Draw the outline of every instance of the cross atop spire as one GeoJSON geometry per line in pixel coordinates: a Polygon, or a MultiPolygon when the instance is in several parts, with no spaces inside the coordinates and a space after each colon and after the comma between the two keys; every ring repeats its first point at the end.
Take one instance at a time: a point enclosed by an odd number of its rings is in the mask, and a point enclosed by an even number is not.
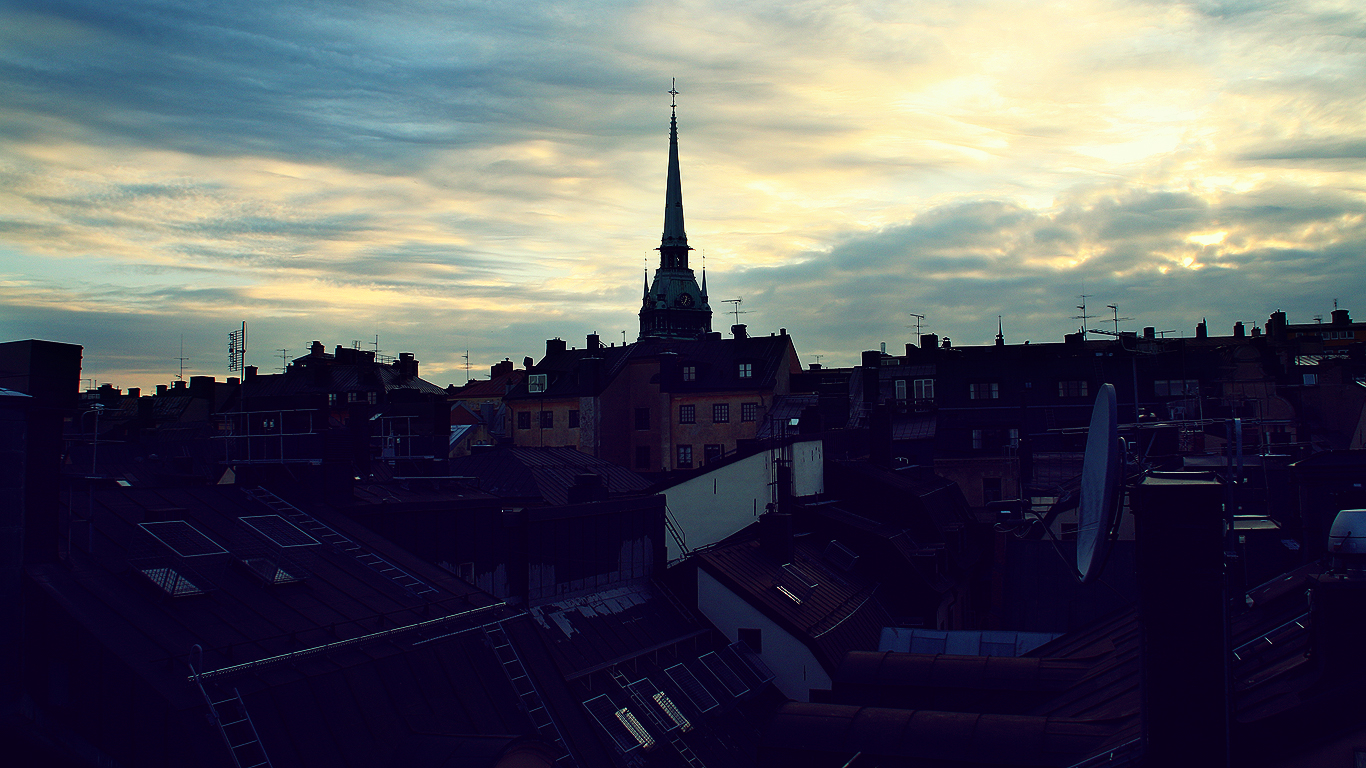
{"type": "Polygon", "coordinates": [[[676,89],[676,78],[671,78],[671,89],[667,92],[671,94],[671,108],[676,108],[676,97],[679,93],[676,89]]]}
{"type": "Polygon", "coordinates": [[[689,248],[685,231],[679,166],[676,109],[676,78],[670,89],[672,113],[671,118],[669,156],[666,189],[666,201],[663,234],[660,247],[662,268],[687,268],[689,248]]]}

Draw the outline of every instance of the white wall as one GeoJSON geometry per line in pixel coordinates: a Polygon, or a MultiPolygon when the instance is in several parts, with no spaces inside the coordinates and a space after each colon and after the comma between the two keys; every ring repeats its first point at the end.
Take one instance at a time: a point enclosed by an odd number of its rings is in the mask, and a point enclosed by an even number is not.
{"type": "MultiPolygon", "coordinates": [[[[690,550],[719,541],[753,523],[772,499],[771,483],[774,478],[773,458],[781,458],[780,451],[764,451],[701,474],[665,490],[668,507],[676,525],[681,529],[690,550]]],[[[823,493],[823,443],[818,439],[791,445],[794,496],[806,496],[823,493]]],[[[672,536],[667,538],[667,558],[671,562],[683,556],[672,536]]]]}
{"type": "Polygon", "coordinates": [[[700,568],[698,572],[698,609],[731,641],[738,640],[738,628],[752,628],[761,630],[761,657],[775,675],[774,684],[785,695],[792,699],[805,702],[810,702],[810,689],[831,689],[831,678],[807,646],[765,616],[700,568]]]}

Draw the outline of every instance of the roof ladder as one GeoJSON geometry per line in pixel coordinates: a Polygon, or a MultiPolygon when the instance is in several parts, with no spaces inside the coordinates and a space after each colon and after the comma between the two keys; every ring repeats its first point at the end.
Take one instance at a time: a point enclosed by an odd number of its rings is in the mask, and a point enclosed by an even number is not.
{"type": "Polygon", "coordinates": [[[493,622],[482,627],[502,668],[521,700],[540,738],[555,744],[561,753],[554,764],[568,768],[577,766],[564,740],[545,703],[501,624],[493,622]]]}
{"type": "Polygon", "coordinates": [[[234,688],[231,695],[217,700],[205,689],[199,675],[203,672],[196,667],[202,666],[202,648],[197,644],[192,647],[190,666],[196,683],[209,709],[210,718],[217,727],[237,768],[273,768],[256,729],[238,689],[234,688]]]}
{"type": "Polygon", "coordinates": [[[666,504],[665,509],[665,518],[666,528],[680,551],[680,557],[685,557],[689,554],[689,550],[687,546],[684,533],[666,504]]]}
{"type": "Polygon", "coordinates": [[[249,496],[290,521],[336,551],[350,555],[360,563],[388,579],[413,597],[437,597],[440,593],[436,588],[383,558],[262,487],[244,489],[249,496]]]}

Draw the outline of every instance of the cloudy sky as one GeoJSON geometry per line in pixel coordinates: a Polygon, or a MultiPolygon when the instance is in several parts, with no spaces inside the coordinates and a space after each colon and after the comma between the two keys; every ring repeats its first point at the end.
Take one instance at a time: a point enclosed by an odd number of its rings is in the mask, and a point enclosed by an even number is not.
{"type": "Polygon", "coordinates": [[[653,269],[662,225],[671,78],[677,78],[684,203],[695,268],[705,258],[718,330],[730,327],[721,299],[738,298],[752,333],[790,329],[804,364],[855,365],[860,350],[911,341],[915,322],[960,344],[990,343],[1002,315],[1008,342],[1055,341],[1076,327],[1082,293],[1098,327],[1146,326],[1188,335],[1203,316],[1216,334],[1284,308],[1296,323],[1330,312],[1334,301],[1366,318],[1366,7],[1359,2],[926,1],[857,3],[723,0],[537,2],[6,0],[0,3],[0,339],[44,338],[84,345],[84,376],[120,387],[162,384],[176,377],[183,338],[186,374],[227,375],[227,332],[248,322],[248,362],[270,372],[313,340],[416,353],[425,378],[441,385],[465,381],[465,352],[476,377],[499,359],[541,355],[546,337],[635,339],[644,266],[653,269]]]}

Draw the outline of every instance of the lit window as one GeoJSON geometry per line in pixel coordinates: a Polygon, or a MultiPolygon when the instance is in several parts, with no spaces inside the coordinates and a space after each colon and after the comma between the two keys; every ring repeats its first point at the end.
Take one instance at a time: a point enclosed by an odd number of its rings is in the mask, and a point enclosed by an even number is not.
{"type": "Polygon", "coordinates": [[[686,365],[682,367],[682,381],[695,381],[697,372],[696,366],[692,365],[686,365]]]}
{"type": "Polygon", "coordinates": [[[753,363],[749,362],[742,362],[738,364],[738,374],[739,378],[745,379],[753,377],[753,363]]]}
{"type": "Polygon", "coordinates": [[[545,393],[548,383],[548,374],[532,374],[527,377],[528,389],[528,393],[545,393]]]}
{"type": "Polygon", "coordinates": [[[677,448],[678,459],[677,460],[677,468],[683,469],[692,468],[693,462],[692,445],[679,445],[677,448]]]}
{"type": "Polygon", "coordinates": [[[741,422],[753,422],[757,420],[758,403],[743,403],[741,407],[741,422]]]}
{"type": "Polygon", "coordinates": [[[375,391],[370,391],[366,393],[366,397],[367,403],[372,405],[377,404],[378,397],[378,393],[375,391]]]}
{"type": "Polygon", "coordinates": [[[898,379],[894,381],[895,395],[895,399],[899,401],[903,401],[907,399],[907,381],[898,379]]]}
{"type": "Polygon", "coordinates": [[[328,405],[332,406],[336,405],[338,401],[338,397],[337,393],[328,393],[327,397],[328,405]]]}
{"type": "Polygon", "coordinates": [[[730,420],[729,404],[723,403],[713,405],[713,417],[712,419],[714,423],[728,423],[730,420]]]}
{"type": "Polygon", "coordinates": [[[679,423],[684,424],[691,424],[695,423],[695,405],[691,404],[684,404],[679,406],[679,423]]]}
{"type": "Polygon", "coordinates": [[[972,449],[983,449],[983,430],[979,429],[974,429],[971,431],[972,449]]]}

